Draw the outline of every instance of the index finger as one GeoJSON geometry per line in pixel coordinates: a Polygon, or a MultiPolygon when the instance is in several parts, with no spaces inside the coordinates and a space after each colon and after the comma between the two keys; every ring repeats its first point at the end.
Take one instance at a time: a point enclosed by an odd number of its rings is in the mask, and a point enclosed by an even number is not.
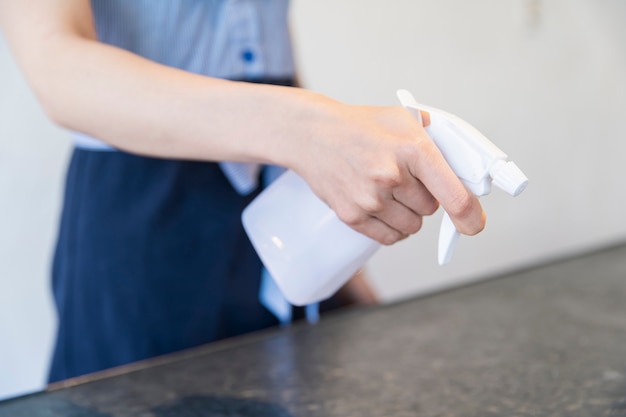
{"type": "Polygon", "coordinates": [[[409,164],[409,170],[411,174],[421,181],[449,215],[458,231],[467,235],[475,235],[484,229],[486,216],[477,197],[466,188],[446,161],[442,154],[433,141],[428,136],[423,130],[421,134],[427,136],[420,138],[418,155],[413,162],[409,164]]]}

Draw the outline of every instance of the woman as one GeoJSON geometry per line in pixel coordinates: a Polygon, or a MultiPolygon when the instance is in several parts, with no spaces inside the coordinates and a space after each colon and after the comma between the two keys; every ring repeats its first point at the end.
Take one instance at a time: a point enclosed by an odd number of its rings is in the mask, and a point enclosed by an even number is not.
{"type": "Polygon", "coordinates": [[[187,1],[121,0],[0,0],[0,25],[26,77],[52,121],[73,131],[76,146],[68,174],[63,214],[53,272],[54,291],[59,317],[59,329],[49,381],[54,381],[185,348],[275,324],[276,320],[258,301],[261,265],[240,226],[240,211],[258,192],[266,170],[258,170],[260,163],[295,169],[350,227],[388,245],[420,230],[422,216],[434,213],[440,201],[462,233],[476,234],[484,227],[484,214],[476,198],[463,187],[419,124],[404,109],[347,105],[304,89],[294,88],[294,69],[288,36],[286,0],[191,0],[187,1]]]}

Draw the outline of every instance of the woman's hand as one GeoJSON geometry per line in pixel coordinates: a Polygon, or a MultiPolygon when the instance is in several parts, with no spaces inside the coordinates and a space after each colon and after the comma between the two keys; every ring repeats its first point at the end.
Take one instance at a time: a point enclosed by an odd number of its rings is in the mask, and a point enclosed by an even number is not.
{"type": "MultiPolygon", "coordinates": [[[[310,134],[299,153],[299,158],[292,167],[310,184],[312,188],[337,214],[340,219],[353,228],[386,245],[392,244],[418,231],[422,224],[422,216],[433,214],[441,203],[461,233],[472,235],[481,231],[485,224],[485,215],[477,198],[460,182],[422,126],[402,107],[380,107],[354,106],[331,102],[328,106],[328,113],[319,114],[316,123],[312,124],[310,134]]],[[[428,125],[428,113],[423,113],[424,119],[428,125]]]]}
{"type": "Polygon", "coordinates": [[[370,306],[379,304],[379,299],[375,292],[372,288],[367,279],[365,271],[360,270],[338,291],[337,296],[345,306],[351,305],[366,306],[370,306]]]}

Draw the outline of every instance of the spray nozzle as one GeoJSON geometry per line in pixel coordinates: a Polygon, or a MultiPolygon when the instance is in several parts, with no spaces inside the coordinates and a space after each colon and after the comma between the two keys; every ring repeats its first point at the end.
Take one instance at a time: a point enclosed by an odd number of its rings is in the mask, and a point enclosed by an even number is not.
{"type": "Polygon", "coordinates": [[[525,189],[528,183],[528,179],[513,161],[507,161],[499,160],[493,164],[489,170],[489,174],[493,180],[493,184],[512,196],[517,196],[525,189]]]}

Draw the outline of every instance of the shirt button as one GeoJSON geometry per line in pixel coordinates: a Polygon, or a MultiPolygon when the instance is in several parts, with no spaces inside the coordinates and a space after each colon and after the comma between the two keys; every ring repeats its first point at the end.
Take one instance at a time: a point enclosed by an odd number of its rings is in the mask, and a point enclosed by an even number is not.
{"type": "Polygon", "coordinates": [[[255,59],[255,54],[250,50],[244,50],[241,55],[242,60],[247,63],[252,63],[255,59]]]}

